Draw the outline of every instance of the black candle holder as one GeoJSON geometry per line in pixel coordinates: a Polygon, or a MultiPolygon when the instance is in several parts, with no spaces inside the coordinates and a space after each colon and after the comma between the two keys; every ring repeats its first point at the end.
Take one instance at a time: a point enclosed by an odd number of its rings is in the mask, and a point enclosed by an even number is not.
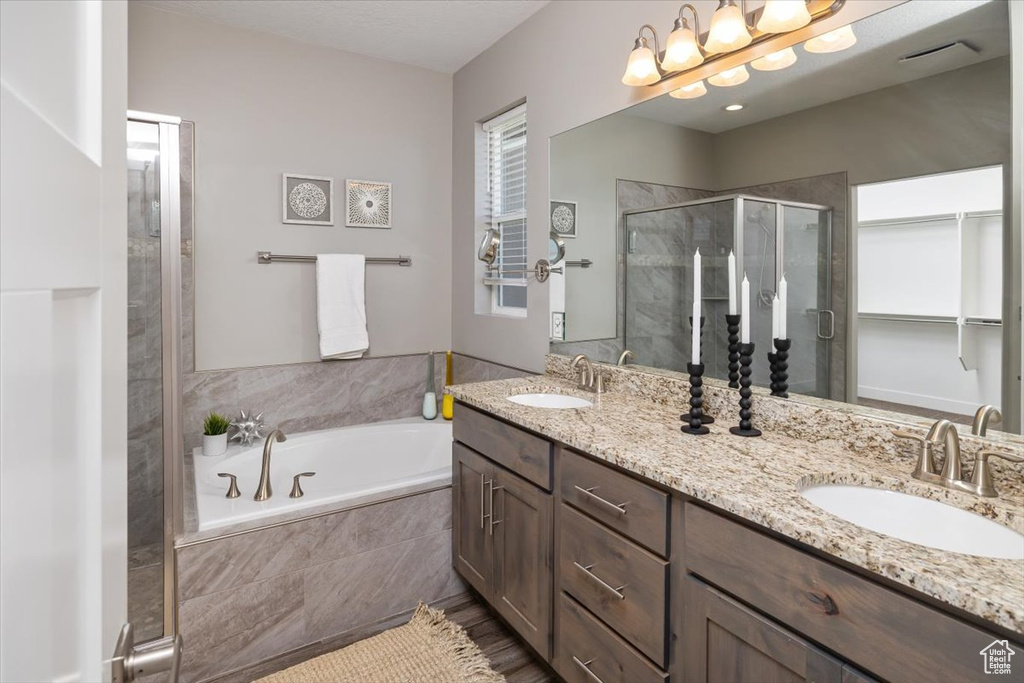
{"type": "MultiPolygon", "coordinates": [[[[702,371],[703,373],[703,355],[704,347],[703,332],[706,321],[706,317],[702,315],[700,319],[700,333],[701,351],[700,358],[702,371]]],[[[710,424],[714,423],[714,418],[702,412],[701,418],[702,424],[710,424]]],[[[689,320],[692,331],[693,319],[690,315],[689,320]]]]}
{"type": "Polygon", "coordinates": [[[692,434],[707,434],[711,431],[703,424],[703,384],[702,377],[704,370],[704,364],[687,363],[689,375],[690,387],[690,397],[689,401],[690,407],[689,413],[681,415],[681,420],[687,423],[680,428],[682,432],[692,434]]]}
{"type": "Polygon", "coordinates": [[[789,351],[791,347],[791,339],[781,339],[775,338],[773,342],[776,352],[775,379],[773,395],[785,398],[788,398],[788,361],[789,351]]]}
{"type": "Polygon", "coordinates": [[[728,369],[728,384],[730,388],[739,388],[739,329],[741,320],[741,316],[737,314],[726,314],[725,318],[727,323],[729,360],[728,369]]]}
{"type": "Polygon", "coordinates": [[[752,393],[751,388],[751,360],[756,346],[752,343],[740,344],[739,350],[740,354],[740,395],[739,426],[730,428],[731,434],[747,437],[756,437],[761,435],[761,431],[752,427],[751,416],[752,393]]]}
{"type": "Polygon", "coordinates": [[[769,362],[769,386],[771,395],[776,395],[777,377],[777,355],[774,351],[770,351],[766,354],[769,362]]]}

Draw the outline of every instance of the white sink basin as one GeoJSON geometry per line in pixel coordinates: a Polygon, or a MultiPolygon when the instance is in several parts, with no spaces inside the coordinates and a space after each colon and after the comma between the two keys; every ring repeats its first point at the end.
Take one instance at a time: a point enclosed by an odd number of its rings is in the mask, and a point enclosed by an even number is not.
{"type": "Polygon", "coordinates": [[[562,409],[581,408],[588,407],[592,405],[590,401],[570,395],[539,393],[534,393],[530,394],[524,394],[508,397],[508,400],[518,404],[533,407],[552,409],[562,409]]]}
{"type": "Polygon", "coordinates": [[[819,507],[839,517],[870,530],[906,541],[934,548],[970,555],[994,558],[1024,560],[1024,535],[980,515],[936,501],[908,494],[856,485],[822,484],[801,489],[801,495],[819,507]]]}

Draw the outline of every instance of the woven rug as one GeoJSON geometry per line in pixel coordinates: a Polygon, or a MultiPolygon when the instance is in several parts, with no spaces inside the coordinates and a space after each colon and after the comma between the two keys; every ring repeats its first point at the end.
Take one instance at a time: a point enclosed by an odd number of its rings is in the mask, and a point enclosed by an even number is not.
{"type": "Polygon", "coordinates": [[[444,612],[420,603],[409,623],[260,679],[255,683],[501,683],[506,679],[491,668],[488,659],[467,635],[462,627],[445,618],[444,612]]]}

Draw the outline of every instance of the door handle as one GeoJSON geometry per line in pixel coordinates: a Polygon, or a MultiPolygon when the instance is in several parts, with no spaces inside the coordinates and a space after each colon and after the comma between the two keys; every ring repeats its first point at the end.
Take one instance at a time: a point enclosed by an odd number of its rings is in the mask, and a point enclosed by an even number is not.
{"type": "Polygon", "coordinates": [[[111,662],[111,683],[131,683],[138,678],[167,670],[169,683],[177,683],[179,673],[182,648],[182,637],[178,634],[136,646],[134,642],[134,630],[131,623],[125,623],[122,628],[117,641],[111,662]]]}
{"type": "Polygon", "coordinates": [[[823,309],[817,312],[816,331],[816,336],[822,340],[831,340],[834,338],[835,316],[833,310],[823,309]],[[823,314],[828,317],[828,333],[823,335],[821,331],[822,327],[821,323],[823,314]]]}

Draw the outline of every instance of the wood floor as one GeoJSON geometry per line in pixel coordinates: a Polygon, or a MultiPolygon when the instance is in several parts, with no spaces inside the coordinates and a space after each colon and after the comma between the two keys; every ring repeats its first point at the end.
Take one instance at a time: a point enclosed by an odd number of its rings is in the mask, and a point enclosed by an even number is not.
{"type": "MultiPolygon", "coordinates": [[[[477,599],[471,595],[463,595],[431,605],[444,610],[447,617],[464,628],[469,636],[490,660],[493,669],[504,676],[508,683],[553,683],[559,680],[555,673],[514,636],[512,632],[477,599]]],[[[210,683],[246,683],[371,636],[379,632],[408,622],[411,613],[376,625],[360,633],[348,634],[332,640],[312,645],[251,667],[214,679],[210,683]]]]}

